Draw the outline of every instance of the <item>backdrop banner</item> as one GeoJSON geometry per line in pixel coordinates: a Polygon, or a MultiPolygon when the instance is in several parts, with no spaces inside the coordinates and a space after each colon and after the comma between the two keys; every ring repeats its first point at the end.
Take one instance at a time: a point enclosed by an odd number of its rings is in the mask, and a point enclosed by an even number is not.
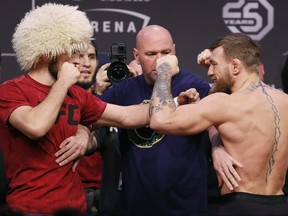
{"type": "Polygon", "coordinates": [[[283,88],[281,77],[281,73],[288,54],[288,43],[284,41],[288,38],[287,14],[288,8],[288,4],[287,0],[176,0],[56,0],[20,0],[15,8],[15,1],[1,0],[0,7],[0,26],[1,36],[0,47],[1,51],[0,70],[0,83],[24,73],[20,68],[16,60],[11,41],[15,28],[27,12],[36,7],[48,2],[52,2],[73,5],[78,5],[79,9],[86,12],[94,29],[94,35],[100,56],[100,62],[104,63],[110,60],[109,56],[111,45],[118,42],[126,44],[127,54],[126,64],[133,59],[133,53],[132,51],[135,46],[135,38],[138,31],[142,28],[148,25],[155,24],[162,25],[170,31],[174,39],[176,46],[176,52],[179,62],[181,68],[195,73],[202,77],[207,81],[210,81],[206,74],[206,70],[197,64],[196,60],[199,53],[210,45],[213,40],[220,36],[233,32],[241,32],[247,34],[260,43],[262,50],[262,58],[265,68],[265,82],[273,87],[281,89],[283,88]]]}

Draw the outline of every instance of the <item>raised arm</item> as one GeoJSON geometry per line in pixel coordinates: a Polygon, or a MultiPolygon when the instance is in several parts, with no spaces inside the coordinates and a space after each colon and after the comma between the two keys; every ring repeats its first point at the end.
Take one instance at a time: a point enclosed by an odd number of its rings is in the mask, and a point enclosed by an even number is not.
{"type": "Polygon", "coordinates": [[[149,113],[150,117],[150,127],[159,133],[165,134],[186,135],[190,135],[199,133],[207,129],[213,125],[220,125],[227,117],[228,113],[222,111],[228,109],[231,104],[228,99],[229,95],[224,93],[214,93],[202,99],[197,103],[184,105],[176,107],[175,103],[171,94],[171,79],[173,72],[177,67],[177,60],[176,56],[167,55],[162,57],[157,60],[157,79],[153,89],[150,105],[150,109],[149,113]]]}
{"type": "Polygon", "coordinates": [[[38,139],[45,135],[49,130],[55,122],[59,111],[69,88],[75,83],[76,83],[80,75],[80,73],[76,67],[72,64],[65,62],[62,66],[58,73],[58,79],[53,85],[49,93],[45,99],[38,105],[34,107],[28,106],[22,106],[14,110],[11,114],[8,122],[28,137],[32,139],[38,139]]]}
{"type": "Polygon", "coordinates": [[[213,101],[206,100],[204,104],[200,105],[205,98],[199,102],[195,104],[191,104],[180,106],[176,109],[175,103],[171,94],[171,78],[173,74],[177,72],[178,64],[176,56],[169,55],[161,57],[157,61],[157,79],[154,87],[150,104],[150,127],[160,133],[173,134],[180,134],[185,135],[198,133],[206,129],[211,125],[211,121],[208,121],[209,118],[202,118],[203,114],[210,112],[207,110],[205,104],[213,102],[213,101]]]}

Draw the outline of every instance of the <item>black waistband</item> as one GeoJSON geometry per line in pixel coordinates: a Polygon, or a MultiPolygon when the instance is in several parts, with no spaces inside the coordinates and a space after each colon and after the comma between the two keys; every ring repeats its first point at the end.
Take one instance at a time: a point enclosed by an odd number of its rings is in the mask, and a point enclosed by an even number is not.
{"type": "Polygon", "coordinates": [[[274,204],[278,203],[279,204],[283,203],[287,203],[287,197],[286,199],[285,195],[263,195],[253,194],[241,192],[233,192],[235,193],[230,193],[222,196],[222,200],[223,202],[236,201],[255,202],[267,204],[274,204]]]}

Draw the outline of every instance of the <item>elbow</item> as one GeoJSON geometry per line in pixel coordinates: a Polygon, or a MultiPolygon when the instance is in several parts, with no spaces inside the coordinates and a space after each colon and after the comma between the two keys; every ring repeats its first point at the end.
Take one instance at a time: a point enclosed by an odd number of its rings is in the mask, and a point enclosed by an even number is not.
{"type": "Polygon", "coordinates": [[[38,140],[45,136],[45,134],[39,133],[27,133],[26,136],[32,140],[38,140]]]}
{"type": "Polygon", "coordinates": [[[161,119],[153,117],[151,117],[150,120],[149,127],[153,130],[154,130],[158,133],[162,134],[166,131],[163,130],[165,129],[164,127],[165,123],[161,121],[161,119]]]}
{"type": "Polygon", "coordinates": [[[40,139],[46,135],[47,131],[45,128],[41,127],[27,127],[24,133],[27,137],[33,140],[37,140],[40,139]]]}

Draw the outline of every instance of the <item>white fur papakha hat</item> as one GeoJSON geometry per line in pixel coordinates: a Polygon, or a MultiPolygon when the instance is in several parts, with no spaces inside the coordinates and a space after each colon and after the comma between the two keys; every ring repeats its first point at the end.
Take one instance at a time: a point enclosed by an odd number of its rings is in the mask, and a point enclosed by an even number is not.
{"type": "Polygon", "coordinates": [[[81,11],[79,11],[77,6],[64,5],[53,3],[48,3],[28,12],[27,12],[25,16],[17,26],[12,40],[13,47],[18,61],[22,69],[27,70],[36,66],[41,56],[45,56],[51,59],[55,58],[61,54],[67,54],[70,56],[76,51],[85,51],[88,47],[88,43],[90,42],[93,35],[93,29],[85,13],[81,11]]]}

